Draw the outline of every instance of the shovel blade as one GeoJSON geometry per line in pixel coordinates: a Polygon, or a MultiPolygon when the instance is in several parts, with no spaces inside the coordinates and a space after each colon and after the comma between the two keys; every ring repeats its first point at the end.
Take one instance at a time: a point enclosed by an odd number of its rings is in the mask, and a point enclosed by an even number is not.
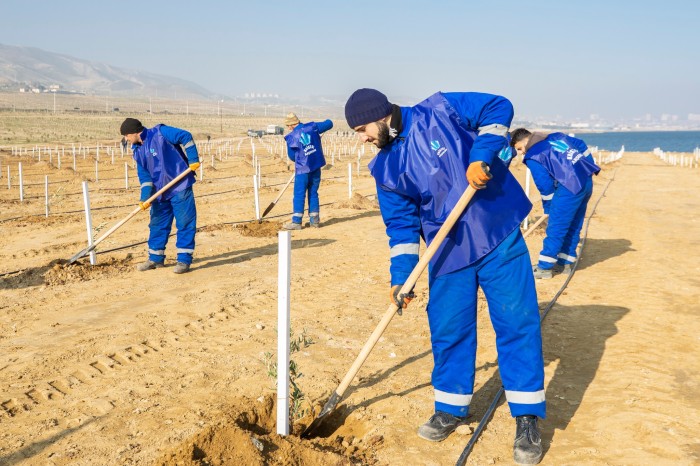
{"type": "Polygon", "coordinates": [[[275,204],[274,202],[272,203],[270,203],[267,208],[266,208],[261,216],[261,220],[271,211],[275,204]]]}
{"type": "Polygon", "coordinates": [[[301,433],[301,438],[308,439],[312,437],[314,431],[316,431],[323,422],[323,421],[336,407],[342,397],[334,391],[333,393],[319,414],[307,428],[301,433]]]}

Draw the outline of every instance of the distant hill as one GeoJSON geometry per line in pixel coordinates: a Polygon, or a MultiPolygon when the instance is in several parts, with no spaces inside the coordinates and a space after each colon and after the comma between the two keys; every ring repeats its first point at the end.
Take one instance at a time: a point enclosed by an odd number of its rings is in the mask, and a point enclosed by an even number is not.
{"type": "Polygon", "coordinates": [[[0,88],[17,88],[21,85],[47,88],[53,85],[59,85],[61,90],[103,95],[156,95],[183,98],[213,98],[216,94],[192,82],[173,77],[115,67],[107,64],[93,62],[32,47],[11,46],[0,44],[0,88]]]}

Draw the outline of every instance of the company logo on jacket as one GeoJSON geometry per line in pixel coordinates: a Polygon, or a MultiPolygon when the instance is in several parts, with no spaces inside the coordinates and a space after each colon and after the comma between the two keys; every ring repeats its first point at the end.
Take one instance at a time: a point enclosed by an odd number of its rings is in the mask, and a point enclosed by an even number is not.
{"type": "Polygon", "coordinates": [[[301,133],[300,138],[300,142],[304,145],[303,150],[304,153],[307,157],[317,151],[316,147],[312,144],[311,143],[311,137],[310,135],[305,133],[301,133]]]}
{"type": "Polygon", "coordinates": [[[447,151],[446,147],[441,147],[440,142],[437,140],[433,140],[429,143],[433,151],[435,151],[437,156],[442,157],[447,151]]]}
{"type": "Polygon", "coordinates": [[[563,141],[558,140],[556,141],[551,141],[549,142],[553,149],[558,152],[566,154],[566,158],[574,164],[580,159],[583,155],[575,149],[571,148],[563,141]]]}
{"type": "Polygon", "coordinates": [[[154,150],[156,149],[150,148],[150,152],[153,157],[155,157],[159,154],[154,150]]]}

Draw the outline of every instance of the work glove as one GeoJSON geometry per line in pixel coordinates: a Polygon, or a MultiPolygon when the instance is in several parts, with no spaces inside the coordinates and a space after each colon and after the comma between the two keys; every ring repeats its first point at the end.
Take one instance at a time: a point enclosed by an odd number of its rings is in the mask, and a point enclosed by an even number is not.
{"type": "Polygon", "coordinates": [[[390,293],[390,298],[392,303],[398,306],[397,314],[402,315],[402,310],[406,308],[408,304],[415,296],[415,295],[412,289],[408,294],[399,295],[400,291],[404,284],[400,284],[392,287],[390,293]]]}
{"type": "Polygon", "coordinates": [[[197,170],[200,167],[201,163],[199,162],[195,162],[191,164],[190,163],[189,167],[193,172],[197,170]]]}
{"type": "Polygon", "coordinates": [[[486,187],[486,183],[493,177],[489,172],[488,164],[487,166],[485,162],[478,161],[470,163],[468,167],[466,172],[466,176],[467,180],[472,187],[476,189],[483,189],[486,187]]]}
{"type": "Polygon", "coordinates": [[[139,204],[141,210],[145,210],[150,207],[151,203],[146,201],[152,197],[155,192],[155,188],[149,185],[141,187],[141,192],[139,204]]]}

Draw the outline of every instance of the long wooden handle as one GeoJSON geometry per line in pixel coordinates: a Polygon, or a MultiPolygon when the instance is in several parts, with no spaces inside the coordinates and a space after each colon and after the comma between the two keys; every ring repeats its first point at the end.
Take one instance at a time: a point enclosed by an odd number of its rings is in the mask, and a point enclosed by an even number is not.
{"type": "MultiPolygon", "coordinates": [[[[442,242],[455,224],[476,192],[473,187],[469,186],[462,195],[457,203],[433,239],[430,245],[426,250],[400,290],[399,294],[407,294],[412,290],[420,276],[440,246],[442,242]]],[[[397,305],[392,303],[387,310],[381,320],[360,352],[350,369],[337,388],[336,393],[341,397],[350,384],[392,319],[398,309],[397,305]]]]}
{"type": "Polygon", "coordinates": [[[276,204],[282,196],[288,187],[294,179],[295,175],[296,174],[292,174],[292,175],[280,192],[276,199],[274,200],[273,204],[276,204]]]}
{"type": "MultiPolygon", "coordinates": [[[[123,219],[116,224],[96,240],[94,242],[86,252],[90,252],[95,249],[98,244],[123,225],[142,210],[140,206],[139,206],[123,219]]],[[[177,183],[192,171],[190,168],[188,168],[145,201],[147,203],[151,203],[166,191],[177,183]]]]}
{"type": "Polygon", "coordinates": [[[524,233],[523,234],[523,238],[525,238],[531,234],[548,216],[548,214],[544,214],[524,233]]]}

